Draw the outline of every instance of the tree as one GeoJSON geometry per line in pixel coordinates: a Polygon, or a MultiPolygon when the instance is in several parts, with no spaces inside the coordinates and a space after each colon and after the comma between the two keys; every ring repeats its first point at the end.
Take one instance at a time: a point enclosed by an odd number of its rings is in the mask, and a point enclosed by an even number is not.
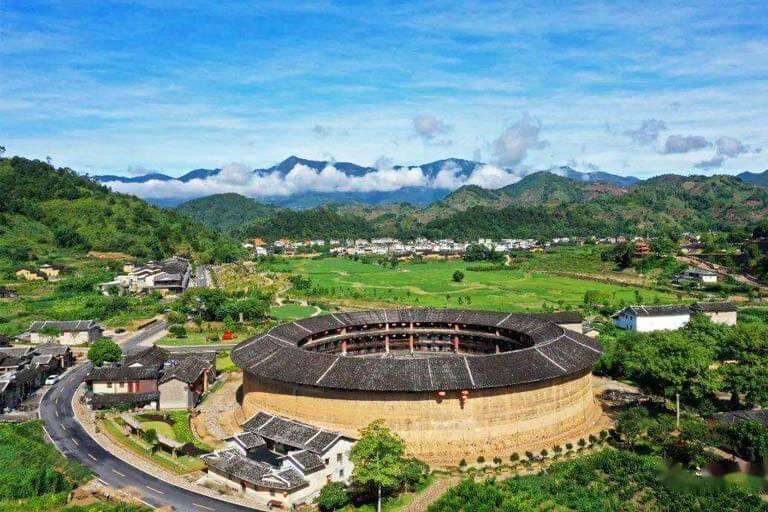
{"type": "Polygon", "coordinates": [[[466,249],[464,255],[464,260],[469,262],[476,261],[491,261],[495,260],[495,255],[493,250],[485,245],[481,244],[471,244],[466,249]]]}
{"type": "Polygon", "coordinates": [[[107,339],[100,339],[93,343],[93,344],[88,351],[87,356],[94,366],[101,366],[106,362],[118,362],[122,356],[122,349],[114,342],[107,339]]]}
{"type": "Polygon", "coordinates": [[[360,439],[352,448],[350,458],[355,466],[353,472],[353,478],[357,484],[375,491],[377,496],[377,511],[381,511],[381,500],[382,492],[391,492],[399,488],[402,482],[405,461],[403,457],[405,446],[402,440],[385,426],[383,420],[377,420],[360,430],[360,439]]]}
{"type": "Polygon", "coordinates": [[[0,157],[2,157],[6,151],[6,150],[5,146],[0,145],[0,157]]]}
{"type": "Polygon", "coordinates": [[[174,337],[178,338],[182,338],[186,336],[187,334],[186,330],[184,326],[180,324],[174,324],[169,327],[169,331],[174,337]]]}
{"type": "Polygon", "coordinates": [[[332,512],[345,506],[349,503],[349,495],[345,486],[340,482],[328,482],[321,490],[316,502],[321,511],[326,512],[332,512]]]}
{"type": "MultiPolygon", "coordinates": [[[[648,415],[648,410],[644,407],[633,407],[621,413],[616,424],[615,430],[621,437],[629,447],[633,447],[641,433],[643,432],[648,415]]],[[[579,443],[584,440],[581,438],[579,443]]]]}
{"type": "Polygon", "coordinates": [[[158,435],[155,429],[151,428],[142,432],[141,437],[143,441],[150,445],[150,448],[153,453],[157,446],[159,440],[158,435]]]}
{"type": "Polygon", "coordinates": [[[452,276],[453,281],[457,283],[460,283],[464,278],[465,277],[463,272],[459,270],[455,270],[452,276]]]}
{"type": "Polygon", "coordinates": [[[761,422],[754,420],[743,420],[732,425],[724,431],[731,447],[738,453],[752,460],[762,460],[768,453],[768,430],[761,422]]]}

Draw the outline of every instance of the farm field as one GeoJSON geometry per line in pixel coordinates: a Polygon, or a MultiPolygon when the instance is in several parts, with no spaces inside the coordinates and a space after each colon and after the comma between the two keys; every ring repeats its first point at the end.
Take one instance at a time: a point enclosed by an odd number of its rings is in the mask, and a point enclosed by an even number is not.
{"type": "MultiPolygon", "coordinates": [[[[434,307],[470,307],[476,309],[512,311],[533,311],[545,309],[563,309],[583,305],[585,292],[592,290],[606,293],[615,304],[636,302],[639,293],[644,303],[671,303],[682,299],[673,293],[634,286],[609,283],[552,274],[542,270],[512,268],[492,271],[480,271],[485,265],[455,260],[420,263],[402,263],[394,268],[345,258],[287,260],[291,273],[309,277],[311,285],[301,290],[292,289],[289,293],[349,306],[366,307],[374,305],[392,305],[434,307]],[[457,269],[465,275],[461,282],[455,282],[452,276],[457,269]]],[[[586,274],[586,268],[571,269],[567,265],[556,266],[557,259],[552,259],[550,267],[554,271],[571,271],[586,274]]],[[[596,279],[602,279],[605,274],[593,266],[592,271],[596,279]]]]}

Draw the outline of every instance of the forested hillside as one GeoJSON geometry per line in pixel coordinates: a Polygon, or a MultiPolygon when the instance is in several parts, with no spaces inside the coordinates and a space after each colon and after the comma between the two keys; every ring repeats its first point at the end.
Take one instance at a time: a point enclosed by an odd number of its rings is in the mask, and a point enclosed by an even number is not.
{"type": "Polygon", "coordinates": [[[117,251],[144,258],[157,258],[177,252],[192,252],[210,235],[188,219],[173,212],[154,207],[135,197],[112,192],[107,188],[66,168],[57,169],[42,161],[14,157],[0,159],[0,260],[22,262],[41,257],[58,250],[84,252],[89,250],[106,251],[117,251]]]}
{"type": "Polygon", "coordinates": [[[250,198],[234,193],[226,193],[213,195],[188,201],[175,208],[176,211],[187,216],[208,227],[222,231],[228,231],[234,228],[253,221],[261,217],[265,217],[280,212],[282,208],[266,203],[262,203],[250,198]]]}
{"type": "Polygon", "coordinates": [[[481,237],[505,238],[512,237],[541,238],[563,236],[647,235],[662,232],[706,231],[710,230],[727,231],[759,222],[768,212],[768,190],[731,176],[694,176],[664,175],[624,188],[605,183],[579,182],[548,173],[535,173],[510,186],[495,191],[473,186],[462,187],[441,201],[421,210],[405,205],[389,205],[380,211],[378,207],[331,206],[265,217],[237,231],[248,236],[303,238],[339,238],[349,236],[382,236],[475,239],[481,237]]]}

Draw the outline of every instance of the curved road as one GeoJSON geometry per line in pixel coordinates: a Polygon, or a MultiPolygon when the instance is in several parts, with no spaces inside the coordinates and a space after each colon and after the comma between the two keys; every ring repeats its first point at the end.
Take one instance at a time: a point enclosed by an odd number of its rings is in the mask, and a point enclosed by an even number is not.
{"type": "MultiPolygon", "coordinates": [[[[56,446],[67,457],[77,460],[90,469],[102,480],[114,488],[132,487],[142,492],[142,500],[148,505],[155,507],[172,506],[174,510],[194,512],[208,511],[225,512],[245,512],[253,509],[208,497],[162,481],[127,463],[109,453],[93,440],[75,418],[71,404],[74,393],[85,377],[91,366],[87,361],[71,369],[60,382],[50,388],[41,401],[40,408],[40,417],[44,421],[46,430],[56,446]]],[[[140,332],[123,345],[123,349],[130,349],[156,334],[166,327],[162,322],[140,332]]]]}

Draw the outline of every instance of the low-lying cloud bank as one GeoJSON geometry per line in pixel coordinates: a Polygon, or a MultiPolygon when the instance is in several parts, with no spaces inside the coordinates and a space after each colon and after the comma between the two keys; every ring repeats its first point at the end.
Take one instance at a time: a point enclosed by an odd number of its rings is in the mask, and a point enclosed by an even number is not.
{"type": "Polygon", "coordinates": [[[429,176],[419,167],[396,167],[386,164],[379,164],[375,170],[361,176],[347,175],[330,163],[320,170],[298,163],[286,175],[279,172],[256,172],[240,164],[226,164],[217,175],[202,179],[196,179],[186,182],[152,180],[142,183],[107,182],[108,186],[117,191],[142,197],[163,199],[200,197],[214,194],[233,192],[250,197],[287,196],[310,192],[324,193],[335,192],[391,192],[407,187],[421,187],[452,190],[466,184],[472,184],[487,188],[499,188],[518,181],[523,175],[494,165],[481,164],[468,175],[463,174],[458,166],[449,162],[435,176],[429,176]]]}

